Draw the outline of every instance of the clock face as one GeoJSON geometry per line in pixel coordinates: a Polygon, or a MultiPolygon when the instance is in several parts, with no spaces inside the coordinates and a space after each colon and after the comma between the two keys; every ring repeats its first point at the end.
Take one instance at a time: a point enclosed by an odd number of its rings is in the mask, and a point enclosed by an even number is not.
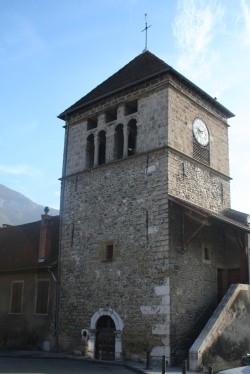
{"type": "Polygon", "coordinates": [[[207,146],[209,142],[209,135],[208,130],[206,125],[200,118],[196,118],[193,123],[193,134],[196,140],[199,144],[203,146],[207,146]]]}

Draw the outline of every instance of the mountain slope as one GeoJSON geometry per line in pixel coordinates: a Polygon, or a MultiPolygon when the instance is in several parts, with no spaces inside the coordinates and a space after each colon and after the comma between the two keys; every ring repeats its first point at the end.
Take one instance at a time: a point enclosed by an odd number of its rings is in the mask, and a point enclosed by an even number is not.
{"type": "MultiPolygon", "coordinates": [[[[20,193],[10,189],[5,186],[0,184],[0,227],[4,224],[18,225],[21,224],[41,220],[41,214],[44,214],[44,206],[35,203],[20,193]]],[[[49,215],[58,215],[59,211],[51,208],[49,211],[49,215]]]]}

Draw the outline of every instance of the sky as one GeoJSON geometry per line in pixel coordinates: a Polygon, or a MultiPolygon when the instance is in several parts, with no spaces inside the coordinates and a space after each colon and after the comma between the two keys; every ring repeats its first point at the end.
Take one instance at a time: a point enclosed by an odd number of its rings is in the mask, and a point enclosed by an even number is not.
{"type": "Polygon", "coordinates": [[[0,183],[23,194],[35,202],[55,208],[59,208],[64,140],[64,122],[56,117],[63,111],[142,52],[145,47],[145,14],[147,14],[148,32],[148,49],[213,97],[217,97],[218,101],[236,115],[229,123],[231,194],[231,208],[250,214],[249,186],[250,181],[250,0],[35,0],[0,0],[0,150],[0,183]]]}

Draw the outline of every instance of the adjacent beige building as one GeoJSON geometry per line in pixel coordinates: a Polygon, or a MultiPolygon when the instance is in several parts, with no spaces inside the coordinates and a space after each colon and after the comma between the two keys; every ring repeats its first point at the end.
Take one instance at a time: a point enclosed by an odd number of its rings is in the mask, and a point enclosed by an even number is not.
{"type": "Polygon", "coordinates": [[[9,225],[5,225],[0,228],[0,351],[13,350],[38,349],[55,350],[57,345],[55,330],[57,326],[56,318],[57,314],[56,310],[57,308],[56,300],[58,277],[57,275],[59,238],[59,226],[60,220],[58,215],[53,217],[48,214],[48,209],[45,209],[45,214],[43,214],[40,221],[15,226],[9,225]]]}

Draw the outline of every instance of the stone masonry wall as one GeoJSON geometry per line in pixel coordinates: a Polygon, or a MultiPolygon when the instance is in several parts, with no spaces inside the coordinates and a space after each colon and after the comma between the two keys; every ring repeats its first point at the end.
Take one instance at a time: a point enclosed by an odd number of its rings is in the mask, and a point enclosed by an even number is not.
{"type": "Polygon", "coordinates": [[[230,243],[230,238],[225,238],[226,233],[222,227],[211,222],[211,226],[205,226],[184,248],[183,241],[188,238],[196,231],[200,224],[196,221],[192,220],[183,213],[182,209],[171,203],[169,214],[170,220],[169,219],[171,258],[170,262],[172,270],[172,276],[170,280],[171,298],[171,346],[172,350],[181,343],[185,334],[190,331],[196,320],[207,306],[216,298],[218,293],[217,284],[217,269],[220,268],[240,267],[240,250],[236,243],[230,243]],[[205,245],[210,250],[210,260],[205,262],[202,251],[205,245]],[[185,220],[184,224],[185,236],[183,240],[183,218],[185,220]]]}
{"type": "Polygon", "coordinates": [[[226,120],[222,118],[216,113],[209,110],[198,102],[194,101],[192,97],[188,96],[178,89],[174,88],[170,85],[168,95],[169,104],[168,133],[168,142],[169,146],[182,153],[190,157],[193,157],[193,138],[192,125],[195,118],[199,117],[205,122],[208,128],[210,141],[210,167],[227,176],[229,175],[229,160],[228,137],[228,126],[226,120]]]}
{"type": "Polygon", "coordinates": [[[196,340],[190,350],[189,355],[190,369],[194,371],[205,370],[211,366],[217,371],[226,369],[229,367],[240,366],[240,360],[242,356],[249,352],[250,346],[250,327],[249,323],[250,311],[250,286],[243,284],[234,284],[229,289],[202,332],[196,340]]]}
{"type": "Polygon", "coordinates": [[[166,149],[146,155],[137,156],[99,167],[75,176],[65,179],[64,204],[62,223],[61,280],[60,315],[60,345],[62,349],[73,349],[81,344],[80,332],[83,327],[89,329],[91,317],[101,308],[110,308],[119,314],[124,323],[124,329],[122,333],[123,355],[129,358],[133,352],[145,356],[144,349],[150,349],[153,355],[160,356],[169,352],[169,315],[170,311],[169,280],[166,271],[169,266],[168,233],[168,208],[166,191],[167,185],[167,166],[166,149]],[[107,242],[115,244],[113,262],[106,261],[103,252],[103,245],[107,242]]]}
{"type": "Polygon", "coordinates": [[[119,100],[115,99],[109,99],[109,106],[103,105],[101,108],[97,106],[95,112],[93,109],[85,112],[76,122],[69,121],[69,125],[70,129],[69,133],[67,149],[67,175],[75,173],[84,170],[86,166],[85,162],[87,137],[92,134],[97,137],[99,132],[103,130],[106,132],[106,163],[114,161],[114,139],[115,127],[119,124],[126,125],[134,118],[137,123],[137,137],[136,154],[141,153],[165,146],[167,137],[167,89],[160,85],[157,79],[155,84],[147,85],[135,93],[120,95],[119,100]],[[138,111],[132,114],[126,115],[125,110],[125,104],[134,99],[138,100],[138,111]],[[117,119],[107,123],[105,121],[105,113],[109,107],[117,107],[117,119]],[[87,130],[87,119],[92,116],[98,117],[98,123],[97,127],[91,130],[87,130]]]}
{"type": "Polygon", "coordinates": [[[176,87],[170,86],[168,94],[169,109],[168,128],[168,145],[170,146],[169,157],[169,193],[211,210],[219,211],[230,206],[230,189],[229,166],[228,131],[228,126],[226,120],[197,101],[182,91],[178,91],[176,87]],[[209,154],[210,162],[207,166],[193,159],[193,146],[194,140],[192,128],[193,120],[198,117],[206,123],[209,133],[209,154]]]}
{"type": "Polygon", "coordinates": [[[230,182],[228,178],[199,163],[173,151],[169,151],[168,162],[169,177],[168,180],[168,190],[170,194],[176,196],[213,211],[220,211],[223,209],[230,207],[230,182]]]}

